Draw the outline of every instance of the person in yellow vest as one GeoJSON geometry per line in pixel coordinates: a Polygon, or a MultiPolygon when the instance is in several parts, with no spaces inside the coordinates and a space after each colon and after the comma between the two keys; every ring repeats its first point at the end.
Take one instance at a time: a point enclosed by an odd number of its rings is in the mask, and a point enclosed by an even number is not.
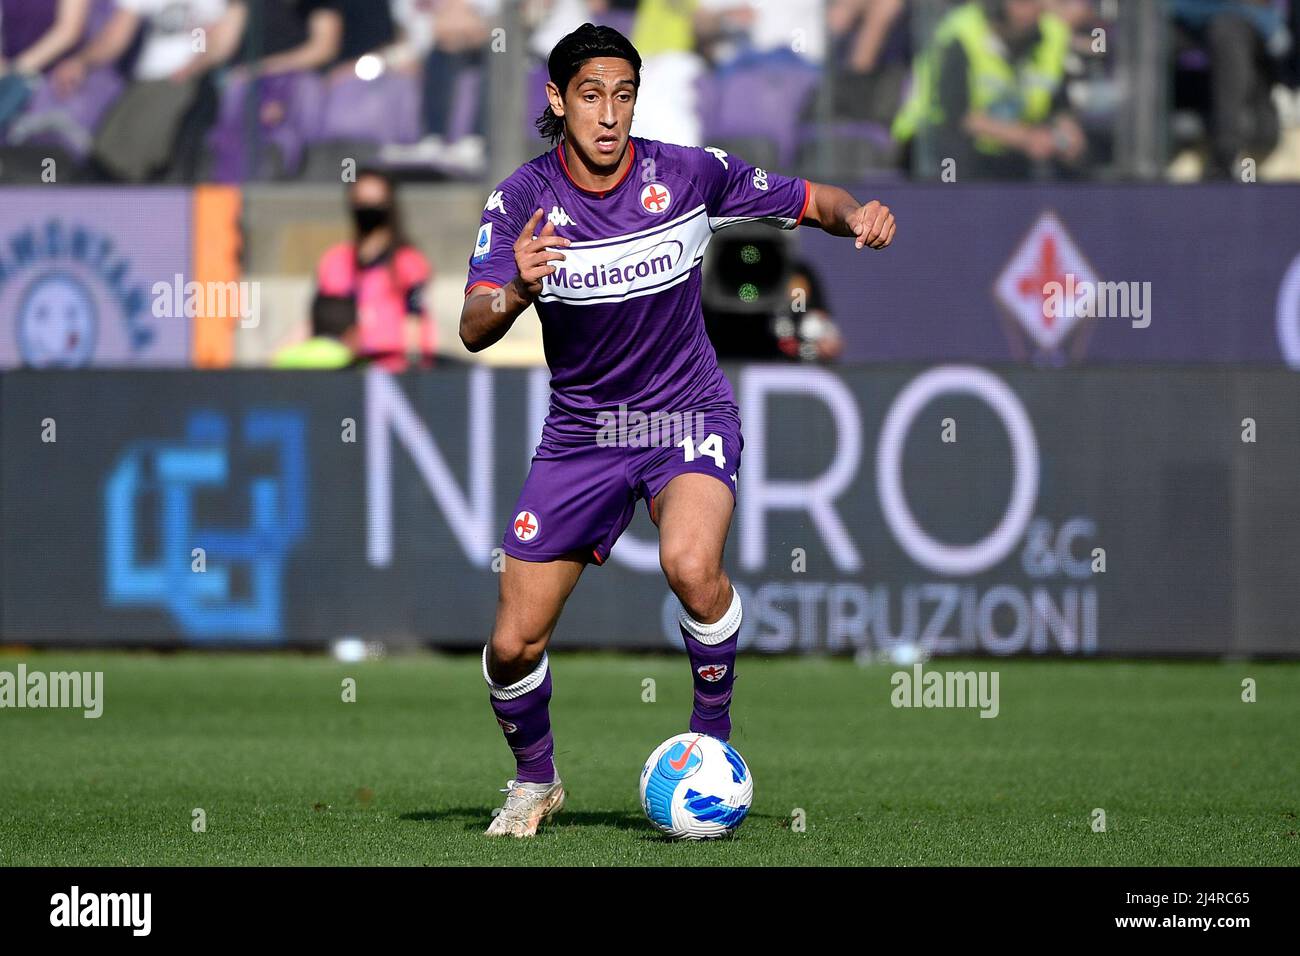
{"type": "Polygon", "coordinates": [[[306,340],[283,348],[273,357],[273,367],[280,369],[313,369],[318,370],[347,368],[357,363],[358,332],[355,301],[350,297],[318,295],[312,303],[312,336],[306,340]]]}
{"type": "Polygon", "coordinates": [[[925,147],[925,172],[951,173],[955,179],[1020,179],[1078,164],[1085,152],[1086,141],[1080,125],[1070,116],[1065,95],[1066,61],[1070,46],[1070,28],[1049,10],[1046,0],[971,0],[951,10],[938,24],[933,41],[915,63],[912,94],[893,122],[893,135],[897,141],[910,144],[918,138],[925,147]]]}

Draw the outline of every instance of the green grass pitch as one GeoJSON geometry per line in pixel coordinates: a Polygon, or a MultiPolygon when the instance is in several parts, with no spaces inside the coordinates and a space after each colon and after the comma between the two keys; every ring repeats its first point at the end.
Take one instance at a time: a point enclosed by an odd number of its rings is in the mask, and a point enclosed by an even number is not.
{"type": "Polygon", "coordinates": [[[659,741],[686,728],[690,689],[685,658],[566,652],[552,654],[557,764],[570,792],[566,812],[534,841],[493,841],[480,836],[513,764],[489,709],[477,656],[416,655],[351,665],[316,656],[0,652],[0,669],[103,671],[105,712],[97,721],[67,710],[0,710],[0,865],[468,864],[865,865],[1116,865],[1295,864],[1300,861],[1300,665],[1276,663],[1140,663],[1092,661],[931,661],[928,670],[989,669],[1000,673],[1000,715],[982,720],[974,710],[895,709],[890,703],[892,666],[859,667],[846,659],[740,659],[733,741],[753,769],[755,807],[735,838],[706,844],[668,843],[653,832],[638,806],[637,781],[642,762],[659,741]],[[1241,702],[1241,681],[1256,680],[1258,702],[1241,702]],[[341,700],[345,677],[356,678],[356,703],[341,700]],[[1105,833],[1089,825],[1094,807],[1106,811],[1105,833]],[[193,809],[206,813],[206,833],[191,830],[193,809]],[[654,679],[656,701],[642,701],[645,679],[654,679]],[[797,807],[807,827],[790,825],[797,807]]]}

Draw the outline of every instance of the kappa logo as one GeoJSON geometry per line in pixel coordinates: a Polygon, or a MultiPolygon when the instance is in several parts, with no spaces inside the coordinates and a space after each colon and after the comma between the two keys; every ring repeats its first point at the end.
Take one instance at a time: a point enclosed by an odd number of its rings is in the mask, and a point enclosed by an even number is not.
{"type": "Polygon", "coordinates": [[[522,511],[517,514],[513,524],[513,530],[518,540],[522,542],[527,542],[537,537],[540,532],[540,522],[536,514],[529,511],[522,511]]]}
{"type": "Polygon", "coordinates": [[[711,154],[723,165],[725,169],[729,171],[729,164],[727,160],[728,153],[716,147],[706,147],[705,151],[711,154]]]}
{"type": "Polygon", "coordinates": [[[555,226],[571,226],[576,225],[561,206],[552,206],[552,209],[548,216],[548,221],[555,226]]]}
{"type": "Polygon", "coordinates": [[[761,168],[755,168],[752,180],[752,183],[755,188],[762,191],[767,191],[769,187],[768,180],[768,174],[766,170],[761,168]]]}
{"type": "Polygon", "coordinates": [[[728,665],[724,664],[711,664],[709,665],[703,665],[697,668],[697,672],[701,678],[709,682],[718,682],[724,678],[728,670],[728,665]]]}
{"type": "Polygon", "coordinates": [[[517,725],[505,719],[498,717],[497,722],[507,734],[512,734],[518,731],[517,725]]]}
{"type": "Polygon", "coordinates": [[[640,196],[640,202],[644,211],[656,215],[664,213],[671,207],[671,194],[667,187],[658,183],[648,183],[642,190],[640,196]]]}
{"type": "Polygon", "coordinates": [[[484,208],[485,211],[500,211],[504,216],[506,213],[503,190],[497,190],[490,193],[484,208]]]}

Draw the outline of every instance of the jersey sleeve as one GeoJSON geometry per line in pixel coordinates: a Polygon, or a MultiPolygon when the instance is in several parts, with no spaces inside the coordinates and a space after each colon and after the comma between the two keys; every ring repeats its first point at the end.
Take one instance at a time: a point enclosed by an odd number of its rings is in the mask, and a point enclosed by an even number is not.
{"type": "Polygon", "coordinates": [[[476,286],[499,288],[510,282],[517,272],[512,245],[535,208],[531,204],[534,198],[526,194],[508,179],[491,192],[486,202],[469,261],[468,277],[465,292],[466,296],[476,286]]]}
{"type": "Polygon", "coordinates": [[[802,220],[807,208],[811,187],[806,179],[778,174],[751,165],[739,157],[714,147],[698,149],[699,178],[711,227],[715,230],[740,223],[757,221],[787,229],[794,229],[802,220]]]}

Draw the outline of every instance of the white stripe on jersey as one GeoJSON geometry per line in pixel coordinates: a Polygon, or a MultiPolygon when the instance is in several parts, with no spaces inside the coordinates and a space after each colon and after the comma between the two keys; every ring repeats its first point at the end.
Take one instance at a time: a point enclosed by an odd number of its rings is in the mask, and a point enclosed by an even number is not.
{"type": "Polygon", "coordinates": [[[544,278],[539,301],[579,305],[611,303],[658,293],[686,281],[702,259],[713,232],[704,205],[700,205],[675,220],[637,232],[605,239],[575,242],[564,248],[566,259],[556,264],[556,273],[544,278]]]}

